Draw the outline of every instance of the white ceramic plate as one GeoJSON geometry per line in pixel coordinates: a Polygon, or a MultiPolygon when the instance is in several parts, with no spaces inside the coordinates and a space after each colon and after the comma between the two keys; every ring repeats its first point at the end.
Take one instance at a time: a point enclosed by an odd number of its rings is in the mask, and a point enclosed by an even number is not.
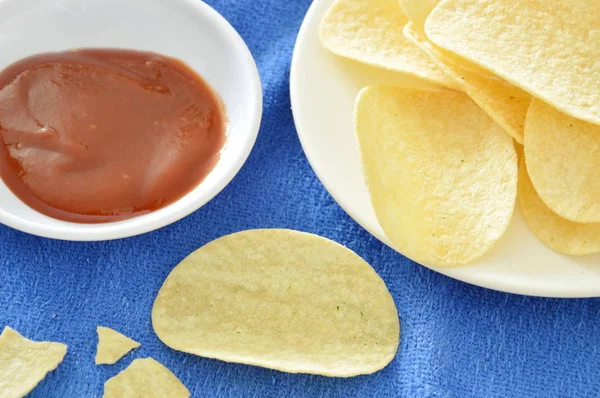
{"type": "MultiPolygon", "coordinates": [[[[376,75],[372,69],[338,59],[323,48],[318,40],[318,28],[322,17],[333,0],[315,0],[304,21],[297,40],[291,71],[291,100],[296,126],[302,145],[310,163],[325,187],[345,211],[364,228],[384,243],[390,244],[376,219],[361,172],[361,163],[353,131],[352,116],[355,97],[362,87],[370,84],[390,82],[405,83],[387,74],[376,75]]],[[[431,268],[446,275],[472,284],[507,292],[541,296],[562,297],[584,297],[600,295],[600,254],[578,258],[561,255],[543,246],[528,229],[518,209],[506,234],[490,254],[471,265],[455,268],[431,268]]]]}
{"type": "Polygon", "coordinates": [[[0,0],[0,69],[26,56],[44,52],[93,47],[123,48],[156,52],[182,60],[200,74],[220,95],[224,102],[229,120],[228,139],[215,168],[197,188],[173,204],[152,213],[125,221],[103,224],[78,224],[59,221],[36,212],[23,203],[0,181],[0,222],[19,230],[46,237],[71,240],[104,240],[136,235],[156,229],[182,218],[206,203],[225,187],[240,169],[252,149],[259,129],[262,112],[262,95],[259,75],[252,56],[241,38],[226,20],[206,4],[198,0],[0,0]]]}

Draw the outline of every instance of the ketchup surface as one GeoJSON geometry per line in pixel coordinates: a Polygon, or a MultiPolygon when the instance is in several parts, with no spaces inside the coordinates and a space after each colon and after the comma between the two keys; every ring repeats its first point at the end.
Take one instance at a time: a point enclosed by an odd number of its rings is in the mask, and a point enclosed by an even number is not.
{"type": "Polygon", "coordinates": [[[65,52],[41,54],[19,61],[0,72],[0,178],[26,204],[45,215],[62,220],[81,223],[100,223],[118,221],[148,213],[170,204],[194,189],[214,168],[226,139],[227,120],[221,100],[202,78],[180,61],[153,53],[124,50],[100,49],[84,49],[65,52]]]}

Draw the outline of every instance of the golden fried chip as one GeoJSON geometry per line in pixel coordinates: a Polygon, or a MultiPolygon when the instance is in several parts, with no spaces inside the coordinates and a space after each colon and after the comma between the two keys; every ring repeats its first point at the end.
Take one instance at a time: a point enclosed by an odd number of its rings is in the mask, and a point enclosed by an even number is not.
{"type": "Polygon", "coordinates": [[[572,222],[557,215],[549,209],[539,197],[532,184],[527,171],[524,159],[520,162],[519,181],[519,200],[524,217],[531,230],[540,240],[544,244],[551,249],[564,254],[579,256],[600,252],[600,223],[592,223],[588,224],[572,222]]]}
{"type": "Polygon", "coordinates": [[[144,358],[142,359],[136,359],[124,370],[107,381],[104,386],[104,391],[103,398],[186,398],[190,396],[190,392],[170,370],[157,361],[152,358],[144,358]]]}
{"type": "Polygon", "coordinates": [[[350,250],[330,240],[311,234],[288,230],[267,229],[245,231],[223,237],[209,243],[191,254],[173,270],[158,293],[152,312],[153,327],[159,338],[171,348],[205,357],[265,367],[292,373],[306,373],[345,377],[372,373],[385,367],[395,356],[399,342],[399,320],[394,302],[384,283],[371,266],[350,250]]]}
{"type": "Polygon", "coordinates": [[[98,340],[97,351],[95,359],[95,364],[114,364],[129,352],[134,349],[140,346],[141,344],[120,333],[108,327],[98,326],[97,329],[98,340]]]}
{"type": "Polygon", "coordinates": [[[402,28],[408,20],[404,14],[397,0],[337,0],[331,7],[322,21],[320,29],[320,38],[325,47],[335,54],[374,66],[390,70],[411,74],[431,82],[447,87],[456,88],[456,83],[448,77],[416,46],[405,38],[402,33],[402,28]]]}
{"type": "Polygon", "coordinates": [[[571,117],[561,112],[539,100],[533,99],[526,121],[525,150],[528,171],[534,186],[540,197],[552,211],[564,218],[575,222],[590,223],[600,222],[600,127],[571,117]]]}
{"type": "Polygon", "coordinates": [[[600,80],[600,1],[580,0],[514,0],[508,1],[486,0],[447,0],[439,4],[428,17],[425,27],[427,36],[433,43],[478,65],[550,104],[569,115],[596,124],[600,124],[600,92],[598,84],[600,80]]]}
{"type": "Polygon", "coordinates": [[[355,109],[355,127],[359,143],[365,179],[378,220],[394,247],[401,253],[422,264],[438,266],[452,266],[468,263],[482,256],[502,237],[512,217],[517,191],[517,158],[512,139],[465,94],[453,91],[423,91],[396,87],[372,86],[364,89],[358,96],[355,109]]]}
{"type": "Polygon", "coordinates": [[[38,342],[27,339],[6,325],[0,337],[0,396],[6,398],[13,398],[22,397],[32,391],[47,374],[55,369],[62,361],[67,351],[67,346],[61,343],[49,342],[38,342]]]}
{"type": "Polygon", "coordinates": [[[491,74],[479,67],[457,57],[437,47],[428,41],[424,34],[420,32],[413,23],[408,23],[404,29],[405,36],[427,53],[447,75],[460,82],[462,91],[466,92],[482,109],[512,137],[519,143],[523,144],[523,134],[525,119],[531,96],[526,92],[491,74]]]}

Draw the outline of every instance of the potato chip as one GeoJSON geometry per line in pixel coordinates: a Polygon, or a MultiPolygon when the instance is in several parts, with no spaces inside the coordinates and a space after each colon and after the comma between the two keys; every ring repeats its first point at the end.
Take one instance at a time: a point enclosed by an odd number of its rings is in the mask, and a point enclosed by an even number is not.
{"type": "Polygon", "coordinates": [[[515,141],[514,144],[515,150],[517,154],[518,159],[519,163],[521,159],[524,159],[524,146],[515,141]]]}
{"type": "Polygon", "coordinates": [[[97,351],[95,359],[95,364],[114,364],[129,352],[134,349],[140,346],[141,344],[108,327],[98,326],[97,329],[98,340],[97,351]]]}
{"type": "Polygon", "coordinates": [[[525,152],[528,170],[534,186],[540,197],[552,211],[564,218],[575,222],[588,223],[600,222],[600,127],[571,117],[561,112],[539,100],[533,99],[526,121],[525,152]]]}
{"type": "Polygon", "coordinates": [[[403,36],[402,28],[408,20],[404,14],[397,0],[337,0],[328,11],[322,22],[320,29],[321,41],[327,49],[338,55],[385,69],[411,74],[431,82],[447,87],[454,88],[458,85],[443,73],[421,50],[403,36]]]}
{"type": "Polygon", "coordinates": [[[426,19],[431,12],[437,5],[441,0],[399,0],[401,7],[408,18],[415,26],[418,30],[422,31],[422,27],[424,27],[426,19]]]}
{"type": "Polygon", "coordinates": [[[425,35],[424,30],[425,21],[430,13],[438,4],[440,0],[399,0],[402,8],[411,21],[404,27],[404,35],[431,57],[438,66],[449,76],[459,83],[461,90],[465,92],[512,137],[519,143],[523,144],[523,133],[526,114],[531,98],[530,94],[489,73],[480,67],[469,62],[432,44],[425,35]]]}
{"type": "Polygon", "coordinates": [[[539,197],[528,175],[524,159],[521,159],[519,175],[519,200],[524,217],[531,230],[540,240],[544,244],[551,249],[564,254],[579,256],[600,252],[600,223],[592,223],[588,224],[572,222],[557,215],[549,209],[539,197]]]}
{"type": "Polygon", "coordinates": [[[478,65],[550,104],[569,115],[596,124],[600,124],[600,44],[600,2],[587,0],[514,0],[508,1],[486,0],[448,0],[439,4],[432,12],[426,22],[426,34],[433,43],[478,65]]]}
{"type": "Polygon", "coordinates": [[[62,361],[67,351],[67,346],[61,343],[49,342],[38,342],[27,339],[6,325],[0,337],[0,396],[6,398],[13,398],[22,397],[32,391],[47,374],[55,369],[62,361]]]}
{"type": "Polygon", "coordinates": [[[427,90],[445,90],[446,88],[410,74],[405,74],[376,67],[362,63],[346,58],[339,57],[336,61],[337,66],[341,76],[355,87],[359,89],[367,85],[390,85],[417,88],[427,90]]]}
{"type": "Polygon", "coordinates": [[[191,254],[171,272],[159,292],[152,311],[153,326],[159,338],[171,348],[206,357],[264,367],[292,373],[305,373],[344,377],[372,373],[385,367],[395,356],[399,342],[399,320],[394,302],[384,283],[371,266],[350,250],[328,239],[297,231],[272,229],[244,231],[223,237],[209,243],[191,254]]]}
{"type": "Polygon", "coordinates": [[[144,358],[142,359],[136,359],[124,370],[107,381],[104,386],[104,391],[103,398],[186,398],[190,396],[190,392],[170,370],[157,361],[152,358],[144,358]]]}
{"type": "Polygon", "coordinates": [[[517,194],[517,158],[512,139],[465,94],[453,91],[423,91],[397,87],[371,86],[362,90],[357,99],[355,111],[355,127],[359,143],[365,179],[378,221],[395,248],[401,253],[422,264],[433,266],[452,266],[468,263],[482,256],[502,237],[511,219],[517,194]]]}
{"type": "Polygon", "coordinates": [[[434,60],[441,69],[451,77],[462,84],[461,89],[465,92],[516,141],[522,144],[525,119],[528,107],[531,100],[531,95],[499,78],[490,74],[481,68],[436,47],[420,32],[413,23],[408,23],[404,29],[404,35],[417,45],[434,60]]]}

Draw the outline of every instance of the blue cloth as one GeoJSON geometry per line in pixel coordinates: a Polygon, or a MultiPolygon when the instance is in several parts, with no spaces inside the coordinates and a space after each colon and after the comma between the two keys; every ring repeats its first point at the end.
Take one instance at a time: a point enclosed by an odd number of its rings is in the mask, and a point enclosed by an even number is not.
{"type": "Polygon", "coordinates": [[[258,63],[264,87],[264,118],[256,147],[242,171],[222,193],[197,212],[175,224],[146,235],[118,241],[90,243],[53,241],[32,236],[0,226],[0,326],[9,325],[30,338],[60,341],[70,345],[65,361],[34,390],[31,397],[101,397],[104,382],[126,367],[133,358],[152,356],[172,370],[196,397],[599,397],[600,392],[600,299],[568,300],[533,298],[500,293],[464,284],[423,268],[388,249],[351,220],[323,188],[307,162],[297,138],[291,114],[288,87],[290,61],[295,38],[310,0],[213,0],[209,2],[231,22],[247,42],[258,63]],[[386,368],[376,374],[347,379],[287,374],[261,368],[221,362],[176,352],[163,345],[152,331],[150,313],[154,298],[169,271],[189,253],[217,237],[241,230],[263,227],[281,227],[308,231],[334,239],[354,250],[376,268],[387,284],[399,309],[402,325],[401,345],[396,359],[386,368]],[[143,346],[115,365],[97,367],[94,363],[97,325],[108,325],[141,342],[143,346]]]}

